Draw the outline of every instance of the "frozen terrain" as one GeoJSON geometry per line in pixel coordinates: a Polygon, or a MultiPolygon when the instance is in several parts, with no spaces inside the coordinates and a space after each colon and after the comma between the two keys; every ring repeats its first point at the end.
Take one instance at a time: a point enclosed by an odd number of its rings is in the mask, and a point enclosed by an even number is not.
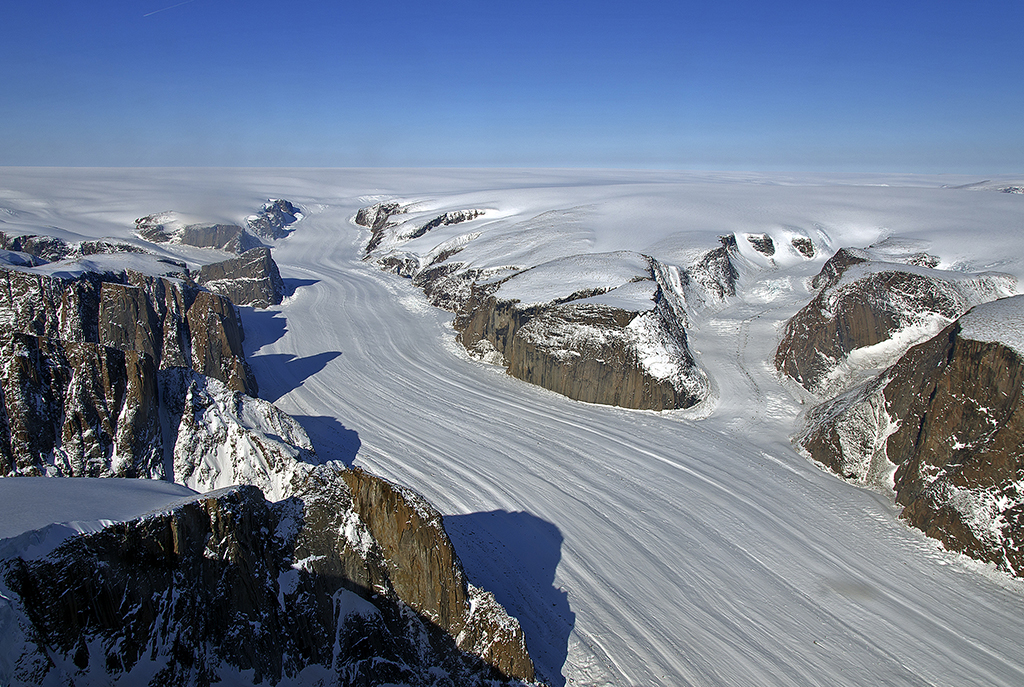
{"type": "MultiPolygon", "coordinates": [[[[0,231],[50,234],[72,241],[107,237],[130,240],[135,218],[170,209],[208,221],[238,222],[269,198],[288,198],[306,214],[291,235],[274,242],[274,254],[290,294],[279,307],[243,311],[247,350],[263,396],[302,422],[320,456],[358,465],[418,490],[440,510],[471,581],[486,588],[521,621],[539,673],[555,685],[1024,685],[1024,584],[952,554],[897,520],[889,496],[849,485],[811,465],[790,443],[806,407],[817,399],[774,375],[770,363],[783,323],[812,297],[806,282],[836,249],[898,239],[939,257],[942,270],[1004,272],[1024,281],[1024,206],[1021,196],[995,191],[1021,182],[1012,178],[956,189],[978,179],[759,176],[605,172],[118,170],[0,169],[0,231]],[[691,314],[688,343],[712,382],[712,397],[690,410],[659,413],[582,404],[510,378],[493,366],[472,360],[454,340],[450,314],[432,307],[408,281],[361,260],[370,232],[351,223],[356,211],[383,199],[419,204],[426,219],[468,207],[486,211],[473,221],[439,227],[416,239],[423,250],[477,232],[462,254],[482,267],[533,265],[572,254],[635,250],[668,265],[683,265],[723,234],[736,234],[743,265],[737,295],[691,314]],[[768,233],[780,248],[769,258],[743,237],[768,233]],[[789,247],[791,237],[812,239],[817,252],[810,258],[789,247]]],[[[194,249],[164,244],[167,257],[193,261],[194,249]]]]}

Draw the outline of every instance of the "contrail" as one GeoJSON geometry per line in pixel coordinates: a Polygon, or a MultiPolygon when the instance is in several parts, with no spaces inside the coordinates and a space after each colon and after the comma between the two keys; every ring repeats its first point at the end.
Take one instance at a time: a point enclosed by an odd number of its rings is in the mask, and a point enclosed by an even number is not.
{"type": "Polygon", "coordinates": [[[194,2],[194,0],[184,0],[186,1],[157,10],[148,13],[143,15],[143,17],[147,17],[155,14],[161,12],[194,2]]]}

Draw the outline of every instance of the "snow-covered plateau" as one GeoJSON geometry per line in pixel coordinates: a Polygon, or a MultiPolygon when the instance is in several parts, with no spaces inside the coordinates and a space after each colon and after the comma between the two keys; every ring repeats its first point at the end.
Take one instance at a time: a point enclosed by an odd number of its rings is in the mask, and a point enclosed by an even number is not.
{"type": "MultiPolygon", "coordinates": [[[[775,355],[787,323],[821,291],[810,282],[842,247],[860,249],[880,261],[942,271],[948,281],[971,286],[962,308],[1024,289],[1024,197],[1001,189],[1023,186],[1024,180],[949,177],[526,170],[0,169],[0,232],[55,237],[70,244],[98,240],[141,245],[136,220],[156,213],[176,219],[168,240],[146,247],[159,257],[197,267],[209,250],[173,241],[191,221],[238,226],[270,199],[288,199],[295,224],[262,233],[281,272],[285,299],[264,309],[241,307],[245,352],[263,398],[298,420],[319,460],[336,460],[416,490],[438,509],[471,583],[489,591],[520,622],[538,677],[554,685],[1024,685],[1024,581],[954,552],[903,522],[883,479],[852,484],[819,467],[794,447],[810,408],[825,400],[776,370],[775,355]],[[636,315],[630,330],[641,365],[655,376],[682,378],[667,333],[684,328],[696,404],[671,411],[634,410],[574,400],[507,375],[497,350],[473,355],[458,341],[452,315],[482,289],[520,304],[577,305],[636,315]]],[[[57,523],[97,523],[125,519],[181,498],[175,490],[123,498],[89,488],[76,489],[42,519],[57,523]]],[[[922,321],[894,319],[900,329],[884,352],[855,349],[838,364],[845,380],[862,381],[962,314],[959,310],[922,321]]],[[[1021,309],[1018,305],[977,310],[963,323],[967,339],[1004,341],[1020,351],[1021,309]]],[[[44,526],[38,519],[10,528],[40,480],[10,477],[0,494],[5,538],[44,526]]],[[[246,429],[256,406],[208,404],[208,413],[246,429]]],[[[94,256],[102,265],[140,263],[138,254],[94,256]]],[[[24,251],[0,252],[0,261],[30,270],[24,251]]],[[[80,255],[48,270],[82,271],[80,255]]],[[[876,271],[860,266],[839,287],[876,271]]]]}

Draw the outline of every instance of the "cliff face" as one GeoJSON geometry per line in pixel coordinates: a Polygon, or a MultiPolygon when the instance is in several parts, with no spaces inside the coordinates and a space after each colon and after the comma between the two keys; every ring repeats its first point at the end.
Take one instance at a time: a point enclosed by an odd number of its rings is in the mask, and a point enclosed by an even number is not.
{"type": "MultiPolygon", "coordinates": [[[[390,486],[379,486],[371,476],[358,475],[360,509],[381,528],[412,535],[425,553],[413,551],[405,536],[397,546],[408,550],[401,564],[382,557],[383,552],[394,553],[395,542],[379,545],[352,506],[355,500],[336,470],[321,468],[310,473],[305,492],[271,505],[254,486],[233,487],[188,499],[167,511],[108,526],[95,534],[73,537],[42,559],[9,559],[2,562],[6,630],[3,649],[20,653],[4,681],[10,684],[42,684],[47,681],[96,683],[131,678],[132,684],[192,685],[244,679],[248,684],[310,684],[341,685],[399,683],[420,686],[507,684],[510,678],[532,678],[532,666],[524,652],[508,671],[477,655],[461,651],[453,633],[417,608],[429,607],[434,597],[419,598],[396,574],[406,562],[423,562],[426,577],[443,577],[429,551],[452,549],[442,528],[422,527],[422,522],[387,524],[388,507],[410,516],[423,510],[390,486]]],[[[518,631],[518,624],[499,612],[477,627],[500,637],[500,624],[518,631]]],[[[462,607],[449,609],[456,620],[472,615],[472,602],[463,592],[462,607]]]]}
{"type": "Polygon", "coordinates": [[[0,422],[0,468],[4,475],[143,477],[172,480],[200,491],[216,490],[164,513],[107,527],[96,534],[72,537],[48,557],[0,560],[0,684],[128,682],[157,685],[202,685],[228,679],[253,683],[338,684],[482,685],[534,678],[521,627],[486,593],[469,585],[437,513],[415,493],[319,459],[301,425],[270,403],[254,397],[255,383],[243,358],[241,322],[231,301],[182,281],[127,272],[61,277],[4,269],[0,273],[0,356],[4,365],[0,422]]]}
{"type": "Polygon", "coordinates": [[[670,287],[650,259],[637,254],[623,253],[569,258],[525,270],[504,280],[472,286],[471,295],[453,322],[462,344],[472,353],[505,365],[510,375],[581,401],[642,409],[664,410],[691,406],[705,398],[709,384],[687,348],[681,304],[671,305],[670,287]],[[558,296],[571,288],[578,289],[570,294],[558,296]],[[572,274],[563,284],[561,274],[572,274]]]}
{"type": "MultiPolygon", "coordinates": [[[[982,341],[964,335],[962,322],[1006,307],[1003,300],[979,306],[928,341],[910,349],[896,364],[868,383],[814,410],[799,443],[814,459],[850,479],[892,487],[906,521],[943,542],[946,547],[995,564],[1015,574],[1024,572],[1024,552],[1020,547],[1024,534],[1024,412],[1021,405],[1024,363],[1019,349],[996,340],[982,341]]],[[[1024,326],[1024,319],[1015,314],[1016,319],[1000,320],[999,329],[1012,333],[1024,326]]]]}
{"type": "Polygon", "coordinates": [[[220,262],[204,265],[200,268],[196,279],[197,283],[213,292],[223,296],[238,305],[247,305],[258,308],[264,308],[281,303],[285,288],[277,265],[272,258],[270,249],[266,247],[258,247],[248,250],[235,258],[220,262]]]}
{"type": "Polygon", "coordinates": [[[979,303],[1011,294],[1015,281],[1010,276],[993,274],[960,275],[915,265],[900,265],[869,260],[870,254],[844,249],[831,258],[812,282],[812,286],[821,289],[812,301],[788,321],[775,355],[775,367],[812,392],[824,395],[835,389],[834,375],[854,351],[892,340],[899,334],[908,335],[903,350],[916,340],[926,337],[979,303]]]}
{"type": "Polygon", "coordinates": [[[239,225],[229,224],[185,224],[173,211],[149,215],[136,220],[136,233],[142,239],[155,243],[177,243],[202,248],[212,248],[234,253],[240,253],[261,246],[262,242],[239,225]]]}
{"type": "Polygon", "coordinates": [[[172,369],[187,369],[222,381],[231,389],[255,395],[257,385],[243,357],[241,324],[231,302],[220,296],[198,291],[186,283],[136,274],[85,274],[74,279],[0,269],[0,327],[4,376],[0,383],[3,396],[0,423],[0,468],[4,474],[40,474],[51,470],[68,476],[165,476],[163,432],[160,425],[161,385],[172,369]]]}
{"type": "MultiPolygon", "coordinates": [[[[413,492],[319,458],[300,424],[268,402],[255,397],[257,386],[244,358],[242,326],[231,298],[260,307],[280,302],[284,286],[269,249],[261,246],[199,270],[197,287],[182,263],[170,279],[123,270],[95,274],[74,263],[34,271],[45,262],[101,252],[145,252],[125,244],[90,242],[72,245],[50,237],[0,237],[8,263],[29,269],[0,269],[0,402],[0,473],[4,475],[143,477],[171,480],[207,493],[160,513],[79,536],[60,526],[47,527],[66,539],[58,549],[41,557],[6,540],[0,571],[0,683],[25,685],[123,682],[158,685],[201,685],[219,682],[322,684],[492,685],[533,679],[533,669],[520,627],[489,594],[469,584],[437,513],[413,492]]],[[[146,239],[240,252],[260,241],[239,226],[188,224],[167,212],[138,220],[137,231],[146,239]]],[[[302,213],[288,201],[272,201],[246,221],[249,231],[272,240],[286,236],[302,213]]],[[[448,213],[432,227],[465,220],[448,213]]],[[[131,264],[158,265],[156,257],[134,258],[131,264]]]]}
{"type": "Polygon", "coordinates": [[[631,408],[660,410],[689,407],[701,400],[706,392],[706,381],[686,347],[685,338],[673,333],[654,308],[644,314],[600,304],[569,303],[527,307],[491,296],[474,295],[455,322],[462,343],[467,349],[483,352],[490,350],[498,352],[511,375],[578,400],[631,408]],[[654,348],[669,374],[653,374],[644,360],[654,348]]]}
{"type": "Polygon", "coordinates": [[[409,213],[410,207],[391,201],[360,209],[353,221],[372,230],[365,254],[382,268],[411,279],[434,305],[456,313],[454,325],[461,343],[476,357],[505,366],[511,375],[578,400],[631,408],[661,410],[690,407],[706,398],[710,385],[704,372],[699,369],[688,348],[685,330],[687,302],[702,307],[734,295],[738,274],[732,262],[737,250],[735,236],[722,237],[722,245],[703,254],[690,270],[679,272],[636,253],[572,255],[536,266],[481,268],[455,258],[481,234],[477,231],[446,238],[422,255],[398,250],[405,243],[419,239],[433,229],[478,219],[486,212],[472,209],[445,212],[422,224],[415,216],[400,222],[391,218],[409,213]],[[507,292],[537,289],[544,295],[525,299],[507,292]]]}

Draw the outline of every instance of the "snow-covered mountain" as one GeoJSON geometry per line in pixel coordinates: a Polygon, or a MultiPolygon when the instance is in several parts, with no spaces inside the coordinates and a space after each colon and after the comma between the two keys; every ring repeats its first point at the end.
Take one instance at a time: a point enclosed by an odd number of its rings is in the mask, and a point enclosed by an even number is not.
{"type": "MultiPolygon", "coordinates": [[[[829,313],[866,282],[884,296],[895,292],[876,275],[935,275],[939,300],[955,305],[915,320],[917,286],[896,300],[868,299],[887,326],[827,355],[837,390],[867,379],[977,303],[1014,293],[1024,274],[1024,210],[1019,195],[997,191],[1022,185],[1020,179],[975,180],[919,177],[712,175],[652,172],[152,170],[142,175],[111,170],[5,170],[0,179],[1,230],[10,235],[53,236],[67,242],[133,243],[136,220],[158,208],[176,208],[189,224],[235,225],[268,198],[288,198],[302,209],[303,220],[272,248],[288,297],[264,310],[242,308],[246,358],[260,384],[260,395],[297,419],[315,450],[413,487],[437,506],[468,575],[518,618],[539,676],[554,684],[1019,684],[1024,678],[1018,623],[1024,604],[1020,583],[997,569],[950,553],[900,520],[885,481],[868,490],[838,479],[798,453],[789,440],[805,430],[807,410],[828,399],[776,371],[776,355],[791,320],[824,292],[829,313]],[[561,362],[625,353],[633,369],[689,379],[695,403],[661,412],[582,403],[503,374],[517,365],[566,380],[603,374],[598,367],[568,369],[561,362]],[[842,249],[885,268],[825,266],[842,249]],[[531,318],[501,333],[500,309],[531,318]],[[538,339],[546,348],[532,360],[521,347],[538,339]]],[[[159,257],[193,264],[200,248],[166,240],[150,249],[159,257]]],[[[214,422],[245,422],[248,410],[202,401],[214,422]]],[[[658,385],[622,380],[606,388],[648,391],[658,385]]],[[[1009,333],[1021,327],[1014,318],[1000,318],[1009,333]]]]}

